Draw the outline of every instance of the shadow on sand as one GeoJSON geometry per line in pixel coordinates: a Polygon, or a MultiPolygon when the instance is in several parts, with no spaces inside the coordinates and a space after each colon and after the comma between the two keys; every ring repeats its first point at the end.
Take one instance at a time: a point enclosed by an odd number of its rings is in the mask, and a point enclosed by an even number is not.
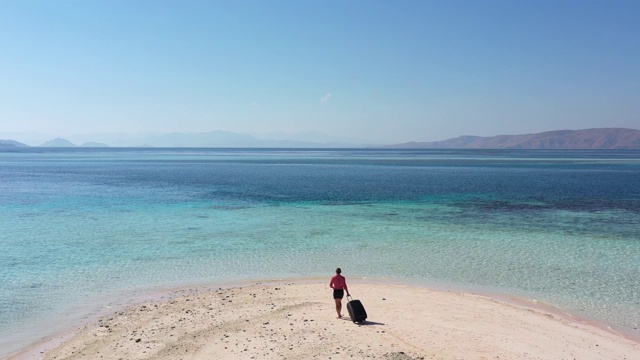
{"type": "MultiPolygon", "coordinates": [[[[380,325],[386,325],[383,323],[376,322],[370,321],[366,321],[365,319],[365,321],[354,323],[357,325],[367,326],[380,325]]],[[[352,321],[351,318],[347,317],[344,317],[340,320],[351,321],[352,321]]]]}
{"type": "Polygon", "coordinates": [[[375,325],[386,325],[383,323],[376,322],[370,321],[366,321],[365,319],[365,321],[357,323],[355,324],[360,325],[366,326],[375,325]]]}

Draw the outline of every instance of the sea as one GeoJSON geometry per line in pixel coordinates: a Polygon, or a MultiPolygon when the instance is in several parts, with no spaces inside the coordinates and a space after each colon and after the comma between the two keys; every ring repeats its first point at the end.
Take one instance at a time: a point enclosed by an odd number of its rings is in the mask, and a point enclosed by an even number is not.
{"type": "MultiPolygon", "coordinates": [[[[338,266],[345,276],[524,299],[550,305],[579,318],[593,320],[640,339],[640,150],[458,150],[330,149],[91,148],[1,148],[0,157],[0,357],[73,324],[86,315],[108,305],[112,299],[157,289],[258,280],[324,277],[328,280],[338,266]]],[[[354,294],[367,292],[366,287],[353,288],[354,294]]]]}

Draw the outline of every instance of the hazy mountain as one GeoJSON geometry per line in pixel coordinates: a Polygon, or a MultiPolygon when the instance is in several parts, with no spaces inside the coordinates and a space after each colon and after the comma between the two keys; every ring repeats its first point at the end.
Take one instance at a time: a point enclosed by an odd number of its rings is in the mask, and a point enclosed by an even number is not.
{"type": "Polygon", "coordinates": [[[29,146],[25,144],[14,140],[0,140],[0,147],[27,147],[29,146]]]}
{"type": "Polygon", "coordinates": [[[15,139],[20,142],[29,146],[37,146],[51,139],[59,136],[59,135],[48,133],[23,131],[19,132],[10,132],[0,131],[0,138],[9,139],[15,139]]]}
{"type": "Polygon", "coordinates": [[[395,148],[415,148],[480,149],[503,149],[507,148],[516,149],[640,149],[640,130],[619,128],[595,128],[597,129],[573,130],[562,130],[545,132],[533,134],[513,135],[502,135],[490,137],[468,136],[462,136],[443,141],[427,142],[411,142],[389,146],[395,148]]]}
{"type": "Polygon", "coordinates": [[[221,131],[213,131],[204,133],[180,133],[176,132],[157,136],[151,136],[147,137],[145,142],[147,145],[159,147],[250,147],[254,144],[258,143],[257,139],[247,135],[221,131]]]}
{"type": "Polygon", "coordinates": [[[185,133],[177,132],[165,134],[137,134],[115,133],[78,134],[65,137],[74,143],[98,142],[113,147],[229,147],[276,148],[280,147],[287,148],[295,147],[301,148],[357,147],[358,146],[347,142],[341,142],[334,138],[314,132],[290,134],[278,133],[263,134],[259,136],[223,131],[213,131],[198,133],[185,133]]]}
{"type": "Polygon", "coordinates": [[[353,143],[357,143],[358,141],[351,139],[341,138],[332,136],[316,131],[307,131],[305,132],[296,132],[292,133],[280,132],[275,132],[252,134],[254,137],[263,139],[274,140],[283,140],[303,142],[326,144],[344,144],[353,146],[353,143]]]}
{"type": "MultiPolygon", "coordinates": [[[[261,148],[305,148],[318,147],[322,148],[335,147],[335,144],[329,144],[305,141],[261,139],[250,135],[223,131],[213,131],[201,133],[178,133],[178,132],[161,135],[156,135],[144,137],[136,146],[171,147],[238,147],[261,148]]],[[[355,145],[341,144],[347,147],[355,147],[355,145]]]]}
{"type": "Polygon", "coordinates": [[[81,147],[95,147],[93,148],[100,147],[109,147],[109,145],[103,143],[95,142],[86,142],[82,144],[81,147]]]}
{"type": "Polygon", "coordinates": [[[56,138],[54,139],[46,142],[39,146],[44,147],[76,147],[76,145],[72,143],[67,140],[60,138],[56,138]]]}
{"type": "Polygon", "coordinates": [[[90,133],[86,134],[77,134],[66,136],[64,137],[75,144],[94,143],[108,144],[111,147],[138,147],[143,145],[149,136],[157,135],[159,134],[131,133],[90,133]]]}

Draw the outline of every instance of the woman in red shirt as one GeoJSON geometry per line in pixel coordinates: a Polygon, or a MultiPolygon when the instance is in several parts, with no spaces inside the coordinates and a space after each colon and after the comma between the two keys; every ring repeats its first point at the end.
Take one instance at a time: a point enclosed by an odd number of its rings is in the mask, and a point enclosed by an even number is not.
{"type": "Polygon", "coordinates": [[[333,290],[333,297],[335,302],[336,310],[338,315],[338,319],[342,318],[341,310],[342,308],[342,299],[344,296],[344,291],[346,291],[348,297],[350,295],[347,287],[346,280],[341,274],[341,269],[337,267],[336,271],[336,275],[332,277],[329,285],[333,290]]]}

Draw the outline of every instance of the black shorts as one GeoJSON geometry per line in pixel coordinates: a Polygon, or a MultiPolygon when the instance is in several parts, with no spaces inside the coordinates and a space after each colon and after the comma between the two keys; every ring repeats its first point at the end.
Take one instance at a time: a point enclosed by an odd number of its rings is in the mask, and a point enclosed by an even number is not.
{"type": "Polygon", "coordinates": [[[333,294],[333,298],[336,299],[342,299],[344,296],[344,291],[345,290],[341,289],[340,290],[334,289],[333,294]]]}

